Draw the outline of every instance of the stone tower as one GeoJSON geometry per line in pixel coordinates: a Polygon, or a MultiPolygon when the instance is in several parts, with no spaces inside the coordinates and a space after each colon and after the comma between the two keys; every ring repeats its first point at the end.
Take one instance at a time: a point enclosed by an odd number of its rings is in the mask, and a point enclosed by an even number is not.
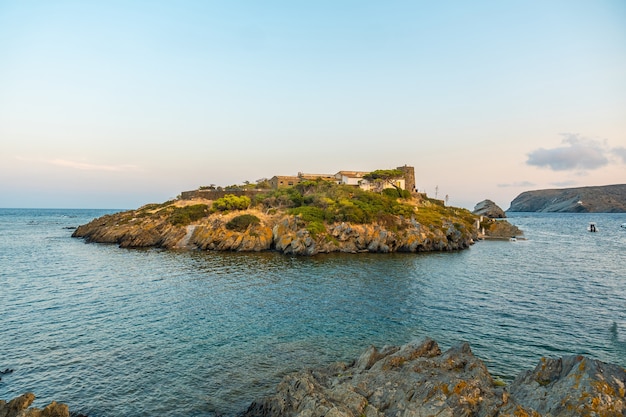
{"type": "Polygon", "coordinates": [[[415,176],[414,167],[405,165],[401,167],[397,167],[397,169],[403,172],[405,181],[405,189],[413,193],[417,192],[415,180],[415,176]]]}

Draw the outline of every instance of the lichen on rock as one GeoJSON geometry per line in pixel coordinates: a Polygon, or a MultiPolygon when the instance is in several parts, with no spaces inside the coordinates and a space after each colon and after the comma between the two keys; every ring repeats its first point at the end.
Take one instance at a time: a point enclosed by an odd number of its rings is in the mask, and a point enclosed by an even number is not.
{"type": "Polygon", "coordinates": [[[76,228],[72,236],[84,238],[88,242],[113,243],[125,248],[140,247],[156,247],[170,249],[182,249],[251,252],[275,250],[285,254],[302,255],[336,252],[352,253],[367,252],[383,253],[400,252],[449,251],[468,248],[478,238],[473,216],[465,210],[454,210],[426,202],[424,207],[412,209],[408,205],[402,209],[406,211],[414,210],[410,217],[380,212],[379,219],[366,222],[332,221],[309,220],[305,214],[322,213],[321,209],[310,210],[303,214],[294,214],[288,211],[275,211],[271,214],[256,208],[241,210],[214,212],[199,208],[208,207],[210,202],[186,201],[175,201],[157,205],[148,205],[134,210],[103,216],[76,228]]]}
{"type": "Polygon", "coordinates": [[[412,343],[402,346],[386,346],[379,350],[372,346],[351,364],[337,363],[320,369],[300,371],[286,376],[277,387],[275,394],[254,402],[239,417],[332,416],[358,417],[363,416],[476,416],[480,417],[515,416],[542,416],[565,417],[586,416],[623,417],[626,412],[625,395],[626,372],[623,368],[581,356],[573,356],[556,359],[542,359],[534,370],[521,373],[510,385],[504,386],[493,379],[484,363],[474,356],[467,342],[460,344],[442,353],[435,341],[426,339],[420,343],[412,343]]]}
{"type": "Polygon", "coordinates": [[[65,404],[61,404],[54,401],[42,409],[34,408],[29,408],[35,399],[35,395],[31,392],[28,392],[9,401],[0,400],[0,417],[70,417],[69,407],[65,404]]]}

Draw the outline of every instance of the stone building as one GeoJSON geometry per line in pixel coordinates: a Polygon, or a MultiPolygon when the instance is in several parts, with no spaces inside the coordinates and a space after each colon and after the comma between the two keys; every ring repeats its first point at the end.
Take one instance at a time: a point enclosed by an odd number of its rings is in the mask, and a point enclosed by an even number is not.
{"type": "Polygon", "coordinates": [[[416,192],[415,177],[414,167],[405,165],[404,166],[395,168],[403,172],[403,176],[398,178],[393,184],[375,184],[368,181],[363,177],[370,171],[340,171],[333,175],[329,174],[308,174],[299,172],[297,176],[274,176],[269,181],[272,189],[287,187],[293,186],[303,181],[320,179],[340,184],[356,186],[366,190],[370,190],[381,191],[378,189],[389,188],[396,186],[402,189],[408,190],[411,192],[416,192]]]}
{"type": "Polygon", "coordinates": [[[273,176],[269,181],[271,188],[274,189],[293,186],[297,184],[301,181],[301,178],[297,176],[273,176]]]}
{"type": "Polygon", "coordinates": [[[415,177],[415,171],[413,166],[404,165],[400,167],[395,168],[402,171],[404,175],[405,189],[413,193],[417,192],[415,177]]]}

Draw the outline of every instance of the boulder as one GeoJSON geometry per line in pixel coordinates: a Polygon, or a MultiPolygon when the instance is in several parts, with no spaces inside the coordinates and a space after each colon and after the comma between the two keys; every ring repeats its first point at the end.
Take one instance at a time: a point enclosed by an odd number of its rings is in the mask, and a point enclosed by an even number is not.
{"type": "Polygon", "coordinates": [[[521,373],[511,385],[509,389],[510,401],[502,411],[524,413],[528,415],[548,415],[556,417],[579,416],[626,416],[626,370],[614,364],[608,364],[579,355],[560,358],[542,358],[534,370],[521,373]]]}
{"type": "Polygon", "coordinates": [[[501,396],[496,392],[492,378],[483,362],[474,356],[467,344],[460,345],[442,354],[436,342],[428,339],[420,343],[396,347],[384,347],[381,351],[371,346],[353,365],[335,364],[321,370],[311,370],[289,375],[279,384],[275,395],[253,403],[242,416],[246,417],[311,416],[419,416],[488,416],[501,401],[501,396]]]}
{"type": "Polygon", "coordinates": [[[35,399],[35,394],[28,392],[7,402],[3,400],[0,400],[0,417],[70,417],[69,408],[66,404],[60,404],[53,401],[48,405],[42,409],[34,408],[29,408],[35,399]]]}
{"type": "Polygon", "coordinates": [[[488,199],[486,199],[476,204],[472,213],[479,216],[483,216],[491,218],[506,218],[506,215],[503,209],[502,209],[494,202],[488,199]]]}
{"type": "Polygon", "coordinates": [[[516,416],[626,416],[625,394],[626,372],[623,368],[580,356],[552,359],[543,358],[535,370],[524,372],[508,386],[495,382],[482,361],[474,356],[468,344],[461,344],[442,353],[435,341],[427,339],[419,343],[411,343],[400,347],[388,346],[379,350],[372,346],[351,364],[337,363],[321,369],[302,371],[286,376],[278,386],[275,394],[252,403],[239,417],[278,417],[343,416],[348,417],[417,416],[475,416],[479,417],[516,416]]]}

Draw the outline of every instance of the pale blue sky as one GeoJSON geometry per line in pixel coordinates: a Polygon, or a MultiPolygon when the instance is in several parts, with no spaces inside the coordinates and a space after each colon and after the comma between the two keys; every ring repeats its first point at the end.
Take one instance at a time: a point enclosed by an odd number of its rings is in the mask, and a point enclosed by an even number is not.
{"type": "Polygon", "coordinates": [[[488,197],[506,209],[517,194],[532,189],[626,183],[626,0],[462,1],[46,1],[0,1],[0,207],[78,207],[133,208],[149,202],[160,202],[204,184],[228,185],[275,175],[382,169],[406,164],[415,166],[418,188],[433,196],[438,185],[439,198],[449,195],[449,204],[468,208],[488,197]]]}

